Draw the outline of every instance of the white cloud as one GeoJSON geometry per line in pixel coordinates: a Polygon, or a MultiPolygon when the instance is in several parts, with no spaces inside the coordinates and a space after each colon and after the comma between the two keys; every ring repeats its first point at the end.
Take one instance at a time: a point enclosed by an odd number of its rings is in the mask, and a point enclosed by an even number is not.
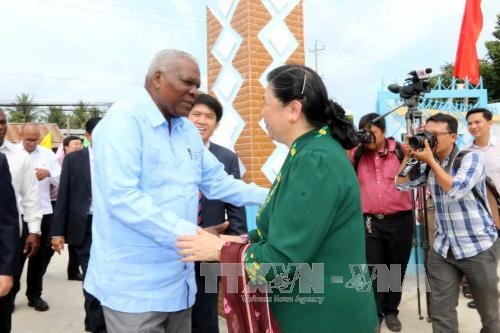
{"type": "MultiPolygon", "coordinates": [[[[316,38],[325,49],[319,53],[319,69],[332,96],[345,105],[358,116],[375,111],[376,94],[381,88],[382,79],[388,83],[397,79],[401,83],[408,71],[422,67],[432,67],[435,72],[439,72],[441,66],[445,63],[454,61],[465,1],[427,0],[416,1],[390,0],[366,1],[360,0],[336,1],[306,0],[304,4],[305,18],[305,38],[306,50],[312,50],[316,38]]],[[[484,27],[477,46],[480,57],[485,55],[484,40],[492,39],[491,32],[494,26],[496,12],[492,1],[483,1],[484,27]]],[[[314,60],[312,52],[306,52],[306,63],[314,67],[314,60]]]]}
{"type": "MultiPolygon", "coordinates": [[[[142,86],[145,72],[148,64],[154,54],[162,48],[181,48],[199,57],[206,44],[206,37],[203,6],[187,9],[185,2],[144,1],[127,5],[123,2],[98,0],[74,1],[52,0],[43,1],[22,0],[4,5],[0,14],[2,23],[0,49],[2,60],[0,64],[1,89],[0,100],[12,100],[21,92],[26,92],[34,95],[36,99],[49,100],[57,100],[61,99],[94,101],[99,100],[113,101],[128,95],[132,86],[142,86]]],[[[206,60],[199,63],[206,67],[206,60]]]]}
{"type": "MultiPolygon", "coordinates": [[[[181,48],[195,55],[199,60],[203,78],[203,88],[206,89],[206,70],[207,64],[205,6],[206,1],[122,0],[19,0],[2,2],[0,33],[0,100],[13,100],[21,91],[33,94],[37,100],[55,100],[114,101],[126,96],[134,86],[141,86],[147,66],[154,53],[163,48],[181,48]]],[[[454,60],[465,0],[422,0],[418,1],[398,0],[379,0],[375,1],[357,0],[304,0],[306,64],[314,68],[314,56],[309,50],[313,48],[315,38],[325,49],[318,56],[319,71],[323,77],[332,96],[357,114],[373,111],[382,79],[389,83],[397,79],[400,83],[410,69],[426,66],[438,71],[441,65],[454,60]]],[[[478,46],[480,57],[485,55],[484,41],[491,39],[498,11],[495,1],[482,1],[484,25],[478,46]]]]}

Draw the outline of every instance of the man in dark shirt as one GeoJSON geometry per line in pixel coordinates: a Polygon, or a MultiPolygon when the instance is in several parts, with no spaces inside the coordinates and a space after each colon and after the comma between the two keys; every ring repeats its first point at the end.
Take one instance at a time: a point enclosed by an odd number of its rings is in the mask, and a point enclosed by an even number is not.
{"type": "MultiPolygon", "coordinates": [[[[222,105],[213,97],[206,94],[200,94],[196,99],[188,117],[198,129],[205,145],[224,166],[227,173],[239,179],[240,174],[237,154],[228,149],[209,141],[222,117],[222,105]]],[[[217,284],[216,264],[204,264],[200,273],[200,262],[195,265],[197,289],[196,298],[192,313],[192,332],[201,333],[218,333],[218,320],[217,307],[218,295],[215,290],[209,290],[217,284]]],[[[221,224],[226,220],[230,222],[228,233],[234,235],[246,234],[247,230],[245,211],[245,207],[237,207],[219,200],[209,200],[200,195],[200,202],[198,216],[198,226],[205,228],[221,224]]]]}
{"type": "MultiPolygon", "coordinates": [[[[73,248],[83,272],[83,279],[86,275],[92,240],[92,222],[93,218],[92,203],[92,188],[91,183],[93,166],[92,139],[92,133],[101,118],[90,118],[85,125],[85,135],[90,144],[88,148],[69,153],[64,159],[57,201],[54,212],[54,220],[51,243],[55,251],[60,254],[64,247],[65,242],[73,248]]],[[[102,333],[106,332],[106,327],[102,307],[99,301],[92,295],[84,290],[85,325],[86,331],[102,333]]]]}
{"type": "Polygon", "coordinates": [[[12,294],[8,294],[13,285],[13,276],[18,274],[19,267],[19,253],[18,249],[20,232],[19,229],[19,219],[15,195],[11,180],[11,176],[8,163],[5,155],[0,152],[0,248],[0,332],[10,332],[11,328],[11,316],[12,310],[10,301],[6,301],[5,297],[12,297],[12,294]]]}

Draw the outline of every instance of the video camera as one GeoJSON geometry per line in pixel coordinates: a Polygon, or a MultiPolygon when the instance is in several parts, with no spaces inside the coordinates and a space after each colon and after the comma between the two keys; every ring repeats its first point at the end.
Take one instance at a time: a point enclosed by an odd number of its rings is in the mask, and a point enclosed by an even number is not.
{"type": "Polygon", "coordinates": [[[426,93],[430,92],[431,88],[429,82],[426,80],[431,76],[428,74],[432,73],[432,68],[420,68],[422,69],[417,69],[410,72],[408,74],[410,77],[405,80],[406,84],[402,86],[395,84],[390,84],[388,87],[389,90],[394,93],[399,93],[400,97],[404,99],[408,99],[414,96],[422,96],[426,93]]]}

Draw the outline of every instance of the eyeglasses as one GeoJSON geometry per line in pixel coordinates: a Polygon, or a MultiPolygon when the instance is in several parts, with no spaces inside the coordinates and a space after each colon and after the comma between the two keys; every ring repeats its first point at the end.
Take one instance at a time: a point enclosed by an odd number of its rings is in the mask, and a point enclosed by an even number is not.
{"type": "Polygon", "coordinates": [[[451,134],[451,132],[426,132],[432,135],[437,137],[443,135],[447,134],[451,134]]]}

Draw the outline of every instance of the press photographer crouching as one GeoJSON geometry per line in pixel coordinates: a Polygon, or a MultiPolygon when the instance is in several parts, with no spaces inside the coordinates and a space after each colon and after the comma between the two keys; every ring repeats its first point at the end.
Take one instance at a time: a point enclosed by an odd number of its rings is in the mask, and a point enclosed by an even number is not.
{"type": "Polygon", "coordinates": [[[401,291],[393,287],[397,285],[401,286],[411,251],[413,235],[412,205],[410,193],[397,191],[394,186],[394,178],[397,174],[404,155],[401,144],[395,141],[392,137],[386,138],[386,127],[385,120],[376,113],[370,113],[363,116],[359,123],[360,132],[358,136],[362,144],[353,150],[351,159],[356,171],[360,186],[362,202],[362,208],[365,220],[366,255],[371,274],[375,266],[377,279],[372,280],[380,324],[385,317],[387,327],[392,331],[397,332],[401,331],[401,324],[398,318],[398,309],[401,299],[401,291]],[[401,266],[401,281],[390,281],[389,274],[383,274],[390,269],[392,273],[401,266]]]}
{"type": "Polygon", "coordinates": [[[488,211],[477,201],[473,191],[474,186],[481,196],[485,197],[485,176],[482,156],[476,152],[470,152],[456,159],[459,151],[456,145],[458,122],[454,117],[440,112],[428,118],[424,130],[426,134],[423,140],[410,139],[411,147],[407,150],[400,170],[404,169],[407,164],[410,154],[424,164],[418,165],[420,174],[411,180],[407,177],[396,177],[396,188],[407,191],[426,182],[435,204],[435,212],[436,232],[433,247],[429,255],[427,276],[431,291],[431,314],[434,333],[447,332],[458,332],[457,308],[461,276],[466,276],[476,303],[483,327],[481,332],[500,332],[497,284],[497,258],[493,246],[497,238],[496,228],[488,211]]]}

